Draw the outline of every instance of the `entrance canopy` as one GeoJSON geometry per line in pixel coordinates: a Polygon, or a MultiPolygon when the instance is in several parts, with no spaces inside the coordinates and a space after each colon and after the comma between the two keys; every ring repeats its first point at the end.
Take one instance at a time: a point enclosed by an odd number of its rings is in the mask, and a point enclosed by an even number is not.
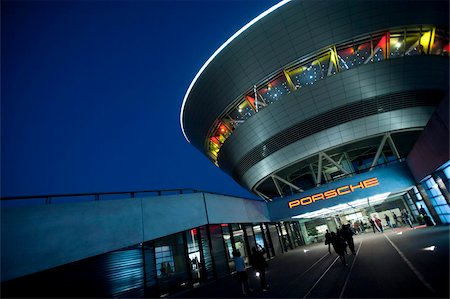
{"type": "Polygon", "coordinates": [[[290,218],[307,218],[326,217],[333,214],[340,213],[349,209],[360,208],[379,204],[386,200],[396,198],[401,194],[414,186],[415,182],[405,162],[403,162],[364,173],[334,182],[303,192],[295,194],[289,197],[282,198],[268,203],[270,218],[274,221],[282,220],[290,218]]]}

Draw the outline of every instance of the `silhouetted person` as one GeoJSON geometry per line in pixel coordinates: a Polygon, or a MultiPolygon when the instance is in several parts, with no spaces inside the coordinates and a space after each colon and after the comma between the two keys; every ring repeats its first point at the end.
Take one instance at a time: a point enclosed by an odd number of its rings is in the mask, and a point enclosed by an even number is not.
{"type": "Polygon", "coordinates": [[[267,264],[263,255],[260,251],[257,251],[255,247],[252,247],[252,253],[250,257],[250,263],[253,267],[259,274],[259,275],[261,286],[262,291],[267,291],[267,285],[265,275],[266,275],[265,270],[267,266],[267,264]]]}
{"type": "Polygon", "coordinates": [[[331,253],[331,235],[329,231],[328,230],[327,228],[325,235],[325,245],[328,245],[328,249],[330,255],[331,253]]]}
{"type": "Polygon", "coordinates": [[[342,233],[341,234],[351,251],[354,256],[356,254],[354,246],[353,235],[355,234],[353,230],[350,225],[351,224],[344,224],[341,229],[342,233]]]}
{"type": "Polygon", "coordinates": [[[373,233],[376,233],[375,227],[375,223],[373,219],[370,219],[369,221],[373,230],[373,233]]]}
{"type": "Polygon", "coordinates": [[[398,225],[398,217],[394,212],[393,216],[394,220],[394,226],[397,227],[398,225]]]}
{"type": "Polygon", "coordinates": [[[240,252],[238,250],[233,252],[233,257],[237,274],[237,278],[238,280],[241,284],[242,294],[247,294],[247,292],[251,291],[250,287],[249,289],[248,276],[246,271],[244,259],[241,256],[240,252]]]}
{"type": "Polygon", "coordinates": [[[392,228],[392,225],[390,221],[390,217],[386,214],[385,216],[385,220],[386,220],[388,226],[392,228]]]}
{"type": "Polygon", "coordinates": [[[407,209],[403,209],[402,212],[402,218],[404,223],[409,225],[412,229],[413,227],[410,217],[409,213],[405,210],[407,209]]]}
{"type": "Polygon", "coordinates": [[[419,212],[419,214],[423,216],[427,215],[426,211],[425,210],[422,205],[420,205],[419,212]]]}
{"type": "Polygon", "coordinates": [[[345,250],[346,244],[344,239],[339,235],[334,232],[331,232],[331,240],[334,250],[338,255],[342,262],[344,266],[347,266],[345,256],[345,250]]]}

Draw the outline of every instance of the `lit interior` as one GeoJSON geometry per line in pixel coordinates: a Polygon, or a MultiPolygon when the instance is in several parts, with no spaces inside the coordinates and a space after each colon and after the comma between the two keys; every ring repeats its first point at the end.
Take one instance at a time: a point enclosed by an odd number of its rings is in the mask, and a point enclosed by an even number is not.
{"type": "Polygon", "coordinates": [[[417,27],[413,28],[403,28],[369,35],[352,41],[331,46],[321,51],[308,55],[309,59],[301,58],[270,78],[249,88],[248,92],[238,97],[231,109],[225,112],[213,126],[209,133],[207,154],[216,165],[219,152],[223,144],[232,133],[249,118],[271,104],[280,100],[286,95],[295,92],[301,92],[302,88],[312,85],[316,82],[340,72],[366,64],[404,56],[421,55],[435,55],[448,56],[450,47],[448,34],[444,31],[429,27],[417,27]]]}

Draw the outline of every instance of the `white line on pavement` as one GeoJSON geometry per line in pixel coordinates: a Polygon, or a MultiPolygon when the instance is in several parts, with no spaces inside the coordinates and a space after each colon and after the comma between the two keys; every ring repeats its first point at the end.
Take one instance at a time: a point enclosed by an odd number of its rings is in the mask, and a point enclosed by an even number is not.
{"type": "Polygon", "coordinates": [[[355,258],[353,260],[350,270],[348,274],[345,282],[341,292],[339,296],[340,299],[341,299],[345,290],[350,277],[351,272],[353,268],[359,253],[360,249],[362,245],[363,242],[362,239],[359,245],[358,250],[357,250],[355,258]]]}
{"type": "Polygon", "coordinates": [[[432,286],[427,282],[423,276],[412,264],[406,257],[403,253],[390,239],[385,233],[384,235],[390,243],[399,254],[412,271],[418,278],[429,290],[435,294],[436,294],[436,292],[432,286]]]}

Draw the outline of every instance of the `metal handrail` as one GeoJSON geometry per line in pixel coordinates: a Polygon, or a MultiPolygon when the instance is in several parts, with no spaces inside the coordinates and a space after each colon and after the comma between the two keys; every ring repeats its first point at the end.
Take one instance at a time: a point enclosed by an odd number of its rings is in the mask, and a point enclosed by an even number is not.
{"type": "Polygon", "coordinates": [[[106,192],[83,193],[67,194],[63,194],[41,195],[23,196],[3,197],[0,198],[2,200],[7,200],[30,199],[54,198],[69,197],[74,197],[93,196],[99,199],[101,195],[107,195],[130,194],[134,199],[136,193],[156,193],[158,197],[164,194],[162,193],[173,192],[178,192],[179,194],[190,193],[196,193],[201,191],[194,189],[183,188],[178,189],[174,189],[152,190],[130,191],[106,192]]]}
{"type": "MultiPolygon", "coordinates": [[[[45,204],[51,204],[52,199],[63,198],[71,198],[92,196],[94,201],[101,200],[101,196],[116,195],[125,194],[129,194],[131,198],[135,198],[136,194],[145,193],[153,193],[152,196],[157,196],[170,195],[166,193],[170,193],[184,194],[193,193],[205,193],[226,196],[230,196],[237,197],[232,195],[213,192],[203,191],[195,189],[185,188],[181,188],[179,189],[173,189],[151,190],[129,191],[112,192],[88,193],[64,194],[42,195],[22,196],[4,197],[0,197],[1,201],[19,200],[38,199],[45,199],[45,204]]],[[[261,200],[258,198],[247,198],[239,196],[241,198],[252,200],[261,200]]]]}

